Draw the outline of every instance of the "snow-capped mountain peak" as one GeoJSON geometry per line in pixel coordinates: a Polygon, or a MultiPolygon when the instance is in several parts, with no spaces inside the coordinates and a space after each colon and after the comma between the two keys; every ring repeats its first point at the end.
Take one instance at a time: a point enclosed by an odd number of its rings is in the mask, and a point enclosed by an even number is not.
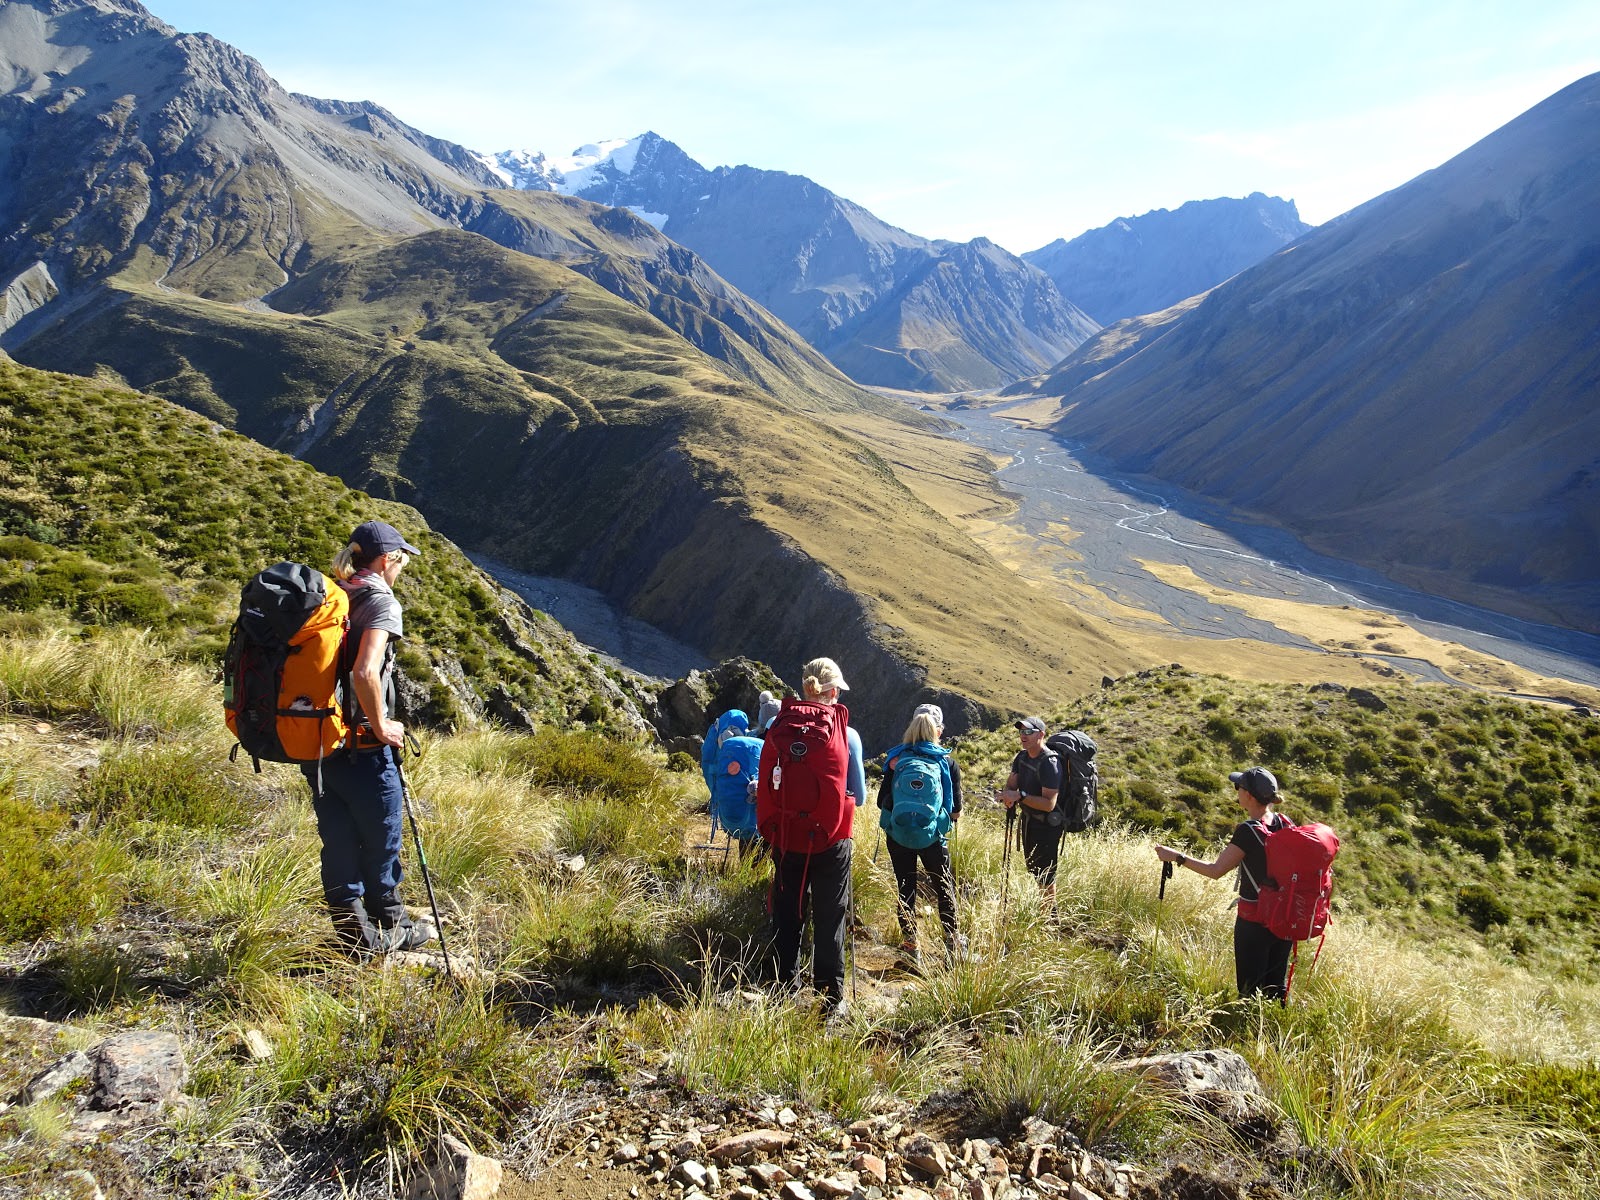
{"type": "Polygon", "coordinates": [[[566,156],[547,156],[541,152],[525,150],[509,150],[477,156],[511,187],[528,190],[548,190],[575,196],[595,183],[627,177],[633,170],[641,144],[647,135],[642,134],[628,139],[613,139],[582,145],[566,156]]]}

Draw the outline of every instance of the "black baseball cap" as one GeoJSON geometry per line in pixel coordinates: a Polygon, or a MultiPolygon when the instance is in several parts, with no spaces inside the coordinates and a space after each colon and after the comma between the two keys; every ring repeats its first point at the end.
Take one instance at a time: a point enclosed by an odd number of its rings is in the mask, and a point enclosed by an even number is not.
{"type": "Polygon", "coordinates": [[[1044,733],[1046,729],[1045,724],[1041,718],[1036,716],[1028,716],[1015,721],[1015,727],[1019,730],[1032,733],[1044,733]]]}
{"type": "Polygon", "coordinates": [[[1230,773],[1229,780],[1236,787],[1248,792],[1260,802],[1269,803],[1276,799],[1279,790],[1276,778],[1270,771],[1263,767],[1256,766],[1242,771],[1230,773]]]}

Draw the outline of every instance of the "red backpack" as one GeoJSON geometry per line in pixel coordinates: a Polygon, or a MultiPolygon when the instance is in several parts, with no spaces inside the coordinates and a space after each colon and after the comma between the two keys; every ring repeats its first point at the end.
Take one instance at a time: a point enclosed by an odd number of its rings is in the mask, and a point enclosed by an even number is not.
{"type": "MultiPolygon", "coordinates": [[[[1292,822],[1275,827],[1262,836],[1268,876],[1259,885],[1254,919],[1276,936],[1295,943],[1295,960],[1300,940],[1320,939],[1313,965],[1319,956],[1329,915],[1332,880],[1331,866],[1341,841],[1331,828],[1318,822],[1295,826],[1292,822]]],[[[1295,964],[1292,960],[1286,983],[1285,998],[1292,983],[1295,964]]]]}
{"type": "Polygon", "coordinates": [[[1332,829],[1322,824],[1280,826],[1264,835],[1267,875],[1258,890],[1257,920],[1279,938],[1292,941],[1308,940],[1324,934],[1328,917],[1332,883],[1331,865],[1340,847],[1339,839],[1332,829]]]}
{"type": "Polygon", "coordinates": [[[848,771],[848,710],[841,704],[826,704],[786,698],[766,735],[760,757],[757,792],[757,826],[762,837],[779,852],[812,853],[826,848],[849,835],[853,807],[846,790],[848,771]]]}

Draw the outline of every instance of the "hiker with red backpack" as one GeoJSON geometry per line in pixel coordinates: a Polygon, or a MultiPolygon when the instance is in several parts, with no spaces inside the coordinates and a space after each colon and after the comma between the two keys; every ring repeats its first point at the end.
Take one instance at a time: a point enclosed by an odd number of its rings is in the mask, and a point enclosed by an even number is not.
{"type": "Polygon", "coordinates": [[[960,949],[956,910],[954,876],[947,839],[961,811],[960,771],[951,752],[940,744],[944,717],[938,705],[922,704],[915,709],[901,743],[887,752],[877,803],[898,890],[898,916],[902,939],[900,950],[904,964],[914,969],[920,966],[915,905],[919,862],[934,884],[948,962],[954,960],[960,949]]]}
{"type": "Polygon", "coordinates": [[[1186,867],[1213,880],[1239,868],[1239,899],[1234,931],[1236,982],[1240,997],[1260,996],[1286,1002],[1292,978],[1291,957],[1299,942],[1322,934],[1327,919],[1332,859],[1339,845],[1333,831],[1320,824],[1300,826],[1273,809],[1280,799],[1277,779],[1267,768],[1256,766],[1228,775],[1247,820],[1236,826],[1229,843],[1211,863],[1190,857],[1178,849],[1158,844],[1155,851],[1162,862],[1186,867]]]}
{"type": "Polygon", "coordinates": [[[301,764],[311,789],[321,848],[321,876],[324,894],[336,934],[351,950],[383,953],[414,949],[431,940],[431,933],[413,923],[400,899],[403,787],[397,755],[403,745],[405,729],[394,717],[394,645],[404,635],[403,614],[392,587],[409,560],[420,553],[389,523],[369,520],[356,528],[332,564],[331,573],[348,596],[351,709],[346,746],[314,763],[301,764]]]}
{"type": "Polygon", "coordinates": [[[849,726],[849,712],[838,698],[849,687],[835,661],[818,657],[803,667],[802,698],[785,698],[762,743],[757,784],[757,828],[772,851],[775,866],[769,899],[774,928],[779,984],[795,984],[802,934],[809,910],[812,922],[814,983],[827,1012],[843,1012],[854,810],[865,801],[865,775],[859,736],[849,726]]]}

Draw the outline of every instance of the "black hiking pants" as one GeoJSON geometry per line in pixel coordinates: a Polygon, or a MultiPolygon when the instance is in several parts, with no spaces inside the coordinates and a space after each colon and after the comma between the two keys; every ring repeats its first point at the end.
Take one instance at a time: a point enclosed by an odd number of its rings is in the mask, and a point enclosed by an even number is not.
{"type": "Polygon", "coordinates": [[[776,941],[778,981],[787,985],[796,981],[802,933],[809,912],[813,920],[813,984],[828,1002],[838,1003],[844,996],[846,939],[853,841],[847,838],[815,853],[776,852],[770,903],[776,941]]]}
{"type": "Polygon", "coordinates": [[[1293,943],[1277,937],[1264,925],[1236,915],[1234,942],[1237,987],[1241,998],[1258,994],[1281,1001],[1285,1000],[1288,968],[1293,943]]]}
{"type": "Polygon", "coordinates": [[[899,922],[903,938],[915,940],[917,927],[915,906],[918,877],[917,868],[920,863],[934,884],[939,915],[947,945],[954,942],[957,931],[957,920],[953,873],[947,844],[942,838],[924,849],[912,849],[901,845],[891,836],[885,836],[885,842],[897,881],[899,922]]]}

